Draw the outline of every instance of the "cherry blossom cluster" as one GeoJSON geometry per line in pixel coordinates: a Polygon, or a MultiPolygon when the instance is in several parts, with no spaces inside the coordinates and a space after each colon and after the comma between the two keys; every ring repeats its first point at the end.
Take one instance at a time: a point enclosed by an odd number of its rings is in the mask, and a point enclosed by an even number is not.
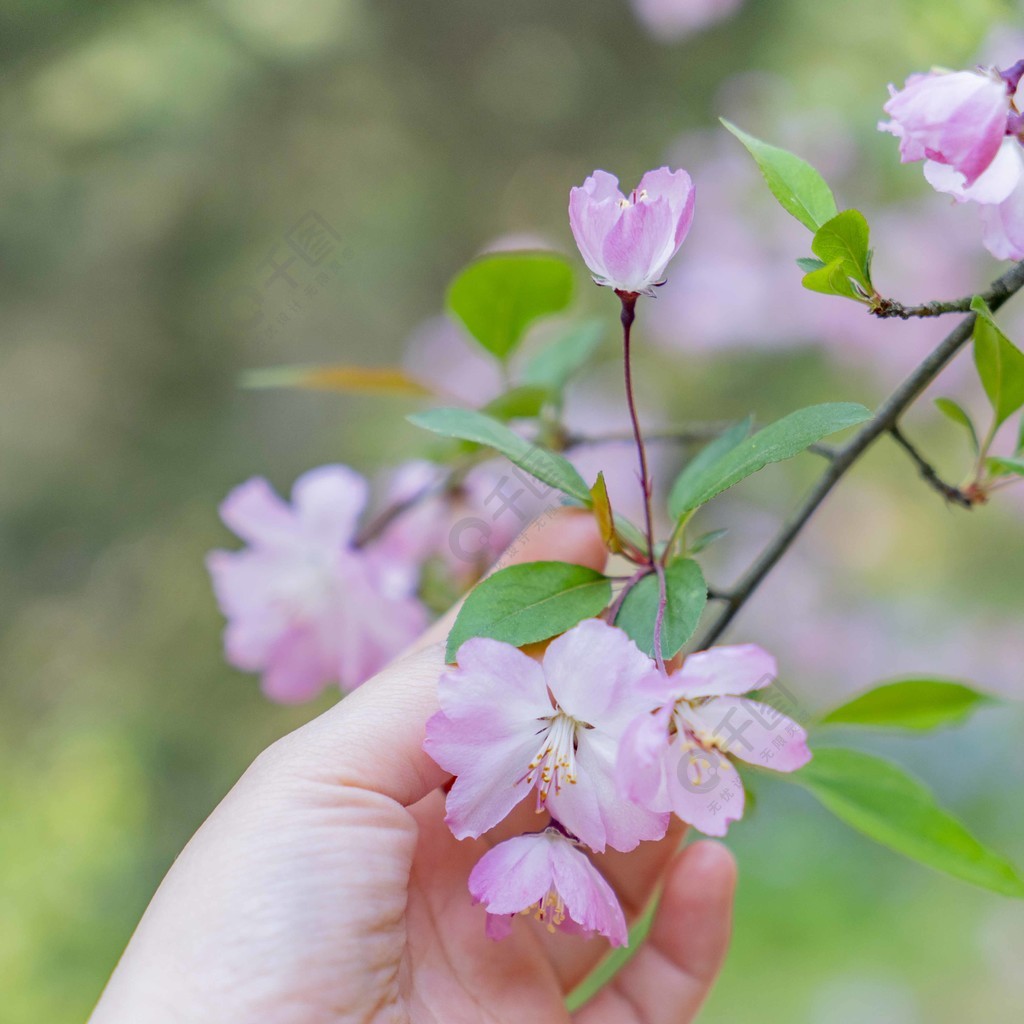
{"type": "Polygon", "coordinates": [[[536,510],[533,492],[516,491],[516,504],[508,507],[508,482],[492,464],[474,468],[454,487],[442,488],[441,467],[418,459],[400,466],[387,481],[385,507],[401,513],[375,527],[364,515],[371,487],[366,479],[346,465],[327,465],[305,473],[295,482],[289,504],[263,478],[254,478],[236,488],[221,505],[221,518],[248,546],[239,551],[213,551],[206,560],[220,608],[228,620],[224,636],[225,659],[241,671],[261,673],[263,692],[273,700],[291,704],[311,699],[330,683],[349,691],[371,677],[405,648],[423,629],[431,616],[420,594],[425,565],[434,560],[458,590],[471,586],[536,510]]]}
{"type": "Polygon", "coordinates": [[[980,207],[984,245],[997,259],[1024,259],[1024,149],[1021,145],[1024,127],[1019,107],[1021,77],[1024,73],[1024,60],[1003,71],[988,67],[972,71],[942,72],[912,75],[900,91],[890,86],[891,98],[884,108],[892,120],[878,125],[900,139],[901,162],[925,161],[924,175],[935,190],[952,195],[957,202],[973,202],[980,207]]]}
{"type": "Polygon", "coordinates": [[[785,773],[802,767],[810,758],[804,729],[781,711],[744,695],[772,684],[777,669],[773,658],[754,644],[716,648],[688,656],[678,670],[663,675],[622,631],[598,619],[585,620],[550,643],[539,662],[514,646],[486,638],[469,639],[457,652],[457,665],[442,677],[439,687],[440,711],[428,722],[425,749],[455,780],[447,796],[446,821],[457,839],[494,839],[468,880],[473,899],[487,910],[487,932],[494,939],[507,935],[514,915],[532,915],[552,930],[602,934],[615,946],[627,943],[626,922],[614,892],[585,853],[626,852],[665,835],[672,814],[708,835],[720,836],[743,814],[744,788],[730,757],[785,773]],[[539,817],[539,827],[524,829],[524,824],[539,817]]]}

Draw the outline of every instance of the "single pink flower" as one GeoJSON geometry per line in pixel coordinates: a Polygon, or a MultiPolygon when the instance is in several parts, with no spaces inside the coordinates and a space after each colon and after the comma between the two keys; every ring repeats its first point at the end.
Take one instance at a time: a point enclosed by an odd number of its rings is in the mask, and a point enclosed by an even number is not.
{"type": "Polygon", "coordinates": [[[511,915],[531,913],[552,932],[559,930],[590,935],[596,932],[606,937],[615,946],[626,946],[628,937],[624,915],[614,891],[576,844],[555,829],[549,828],[537,834],[524,835],[502,842],[487,852],[475,866],[469,877],[469,889],[475,903],[483,903],[487,913],[487,934],[495,940],[506,937],[511,930],[511,915]]]}
{"type": "Polygon", "coordinates": [[[1006,82],[997,73],[985,71],[960,71],[948,73],[935,72],[909,76],[902,91],[890,86],[891,99],[883,107],[893,120],[879,124],[880,130],[891,132],[900,139],[901,160],[905,163],[926,159],[949,166],[963,177],[965,186],[972,186],[994,159],[1006,132],[1011,96],[1006,82]]]}
{"type": "Polygon", "coordinates": [[[424,628],[426,612],[414,595],[415,574],[403,560],[401,551],[392,552],[384,539],[357,549],[354,544],[358,519],[367,498],[367,481],[346,466],[324,466],[300,476],[293,487],[291,505],[281,499],[264,479],[254,478],[233,490],[221,507],[222,521],[249,545],[241,551],[212,551],[207,561],[218,603],[228,619],[224,648],[228,662],[245,671],[261,672],[264,692],[275,701],[296,702],[310,699],[331,681],[347,689],[358,685],[382,667],[424,628]]]}
{"type": "Polygon", "coordinates": [[[688,173],[682,170],[672,171],[665,167],[646,173],[628,199],[619,190],[617,177],[598,169],[579,187],[571,188],[569,206],[570,225],[581,254],[597,283],[627,293],[653,294],[652,289],[663,282],[666,267],[684,240],[693,219],[695,190],[688,173]]]}
{"type": "Polygon", "coordinates": [[[583,842],[600,853],[608,845],[623,852],[633,849],[643,840],[662,838],[669,815],[644,808],[622,795],[615,778],[618,743],[627,725],[652,704],[636,685],[652,671],[652,663],[622,631],[599,620],[586,620],[550,644],[540,664],[509,644],[486,638],[469,639],[458,651],[458,667],[443,676],[438,687],[440,709],[427,723],[425,749],[443,769],[457,776],[447,799],[447,822],[457,838],[478,837],[498,823],[533,790],[538,811],[546,811],[583,842]]]}
{"type": "Polygon", "coordinates": [[[742,817],[745,796],[738,773],[726,755],[779,771],[795,771],[810,759],[805,732],[797,723],[770,706],[737,695],[768,685],[775,679],[776,661],[755,644],[715,648],[688,656],[680,670],[668,676],[651,673],[641,687],[658,710],[637,717],[622,738],[618,766],[623,794],[656,811],[670,811],[707,835],[724,836],[730,823],[742,817]]]}

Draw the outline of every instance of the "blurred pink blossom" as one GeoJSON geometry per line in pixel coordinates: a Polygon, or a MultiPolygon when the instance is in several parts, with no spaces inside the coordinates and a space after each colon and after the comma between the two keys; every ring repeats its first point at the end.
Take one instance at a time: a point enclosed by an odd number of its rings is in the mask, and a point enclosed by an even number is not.
{"type": "Polygon", "coordinates": [[[673,42],[683,39],[735,14],[742,5],[743,0],[631,0],[637,18],[654,37],[666,42],[673,42]]]}
{"type": "Polygon", "coordinates": [[[355,542],[358,520],[367,499],[367,481],[346,466],[324,466],[302,475],[294,484],[291,504],[282,500],[264,479],[254,478],[232,491],[220,507],[223,521],[249,546],[239,551],[213,551],[207,561],[217,599],[226,618],[225,649],[228,662],[245,671],[261,672],[264,692],[272,699],[287,703],[311,699],[332,681],[349,690],[366,680],[419,634],[426,623],[426,612],[414,595],[416,575],[399,548],[391,549],[384,537],[357,549],[355,542]]]}

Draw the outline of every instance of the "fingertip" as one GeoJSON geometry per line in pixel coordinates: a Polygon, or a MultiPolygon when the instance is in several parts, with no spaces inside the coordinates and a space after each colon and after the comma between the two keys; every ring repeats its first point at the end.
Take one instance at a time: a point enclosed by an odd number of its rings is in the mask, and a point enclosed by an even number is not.
{"type": "Polygon", "coordinates": [[[494,568],[496,570],[524,562],[556,560],[582,565],[601,571],[607,560],[607,552],[596,521],[591,513],[579,508],[562,507],[550,510],[536,519],[524,529],[500,557],[494,568]]]}

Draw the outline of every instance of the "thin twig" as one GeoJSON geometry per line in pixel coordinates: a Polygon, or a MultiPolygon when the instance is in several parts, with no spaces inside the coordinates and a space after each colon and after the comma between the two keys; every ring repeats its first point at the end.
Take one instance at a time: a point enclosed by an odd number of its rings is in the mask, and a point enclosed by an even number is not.
{"type": "MultiPolygon", "coordinates": [[[[957,313],[967,313],[971,311],[971,304],[974,298],[973,294],[956,300],[934,301],[912,306],[907,306],[895,300],[877,296],[868,311],[879,319],[896,318],[907,320],[914,318],[928,318],[957,313]]],[[[982,298],[990,305],[1000,297],[998,280],[987,292],[980,293],[982,298]]],[[[1002,296],[1004,302],[1006,296],[1002,296]]]]}
{"type": "Polygon", "coordinates": [[[894,439],[910,457],[917,467],[923,479],[936,491],[948,501],[961,507],[969,510],[973,508],[974,504],[969,496],[959,488],[946,482],[940,478],[936,470],[920,453],[903,433],[899,426],[895,424],[889,428],[889,432],[894,439]]]}
{"type": "MultiPolygon", "coordinates": [[[[735,587],[722,612],[697,642],[697,649],[707,648],[723,634],[735,616],[794,541],[815,512],[839,481],[863,453],[883,434],[890,431],[905,411],[971,338],[975,318],[972,314],[958,324],[938,346],[880,406],[874,417],[861,427],[851,440],[838,449],[824,472],[801,506],[785,524],[735,587]]],[[[995,281],[985,297],[990,307],[995,310],[1024,286],[1024,261],[1020,261],[995,281]]]]}

